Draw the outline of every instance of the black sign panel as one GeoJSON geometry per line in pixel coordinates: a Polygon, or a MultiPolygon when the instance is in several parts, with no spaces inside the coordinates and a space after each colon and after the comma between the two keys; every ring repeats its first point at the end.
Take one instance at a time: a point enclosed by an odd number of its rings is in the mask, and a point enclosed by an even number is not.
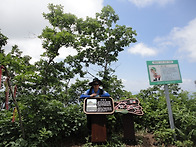
{"type": "Polygon", "coordinates": [[[84,99],[84,112],[87,114],[110,114],[114,113],[114,103],[112,98],[108,97],[92,97],[84,99]]]}

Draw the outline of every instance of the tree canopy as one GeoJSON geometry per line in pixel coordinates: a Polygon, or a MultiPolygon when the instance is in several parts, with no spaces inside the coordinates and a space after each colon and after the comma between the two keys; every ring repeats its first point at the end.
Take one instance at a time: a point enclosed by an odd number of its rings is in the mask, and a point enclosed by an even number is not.
{"type": "Polygon", "coordinates": [[[136,42],[135,36],[137,35],[135,30],[134,32],[131,27],[121,26],[115,23],[120,19],[111,6],[107,6],[102,9],[101,13],[96,13],[96,18],[92,18],[88,17],[84,20],[81,18],[77,18],[75,15],[63,12],[63,6],[50,4],[49,7],[50,12],[46,14],[46,13],[43,14],[45,18],[49,21],[52,26],[51,28],[47,27],[44,29],[40,37],[43,41],[43,46],[46,50],[43,55],[48,58],[48,63],[52,62],[59,54],[59,49],[64,46],[65,47],[72,47],[72,49],[77,51],[77,55],[73,56],[69,56],[65,58],[64,63],[68,64],[67,70],[72,73],[79,74],[82,78],[87,72],[83,69],[89,69],[89,66],[94,65],[101,67],[101,70],[96,73],[96,76],[102,77],[104,84],[104,88],[110,89],[111,85],[107,81],[111,78],[110,74],[114,72],[110,65],[118,60],[119,53],[123,51],[125,47],[129,46],[130,44],[136,42]]]}

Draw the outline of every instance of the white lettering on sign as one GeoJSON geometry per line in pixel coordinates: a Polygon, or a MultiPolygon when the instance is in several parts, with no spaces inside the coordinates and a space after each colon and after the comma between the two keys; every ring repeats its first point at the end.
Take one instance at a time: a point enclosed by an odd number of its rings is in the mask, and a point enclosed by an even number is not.
{"type": "Polygon", "coordinates": [[[84,102],[85,102],[84,105],[84,112],[87,114],[112,114],[114,111],[114,106],[113,99],[108,97],[109,98],[86,98],[84,102]]]}
{"type": "Polygon", "coordinates": [[[110,107],[99,107],[98,110],[100,112],[105,112],[112,111],[112,108],[110,107]]]}
{"type": "Polygon", "coordinates": [[[166,64],[170,63],[170,64],[174,62],[172,61],[153,61],[152,64],[166,64]]]}
{"type": "Polygon", "coordinates": [[[99,107],[104,106],[111,106],[111,101],[98,101],[98,106],[101,106],[99,107]]]}

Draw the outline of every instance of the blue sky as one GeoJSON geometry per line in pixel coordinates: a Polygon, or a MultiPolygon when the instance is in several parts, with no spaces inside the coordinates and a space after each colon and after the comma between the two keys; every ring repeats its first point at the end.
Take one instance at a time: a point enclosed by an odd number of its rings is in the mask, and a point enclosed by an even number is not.
{"type": "MultiPolygon", "coordinates": [[[[132,44],[128,47],[126,47],[124,52],[120,53],[119,60],[118,62],[112,65],[116,70],[118,78],[122,79],[126,90],[130,91],[133,93],[137,93],[142,89],[150,87],[148,79],[148,75],[146,61],[159,60],[178,60],[180,68],[183,83],[179,85],[185,90],[192,92],[196,92],[196,86],[194,82],[196,79],[196,8],[195,10],[196,0],[70,0],[9,0],[0,0],[1,3],[0,8],[0,26],[1,32],[9,38],[8,43],[5,48],[7,52],[10,50],[12,45],[17,44],[24,53],[33,56],[32,63],[40,59],[39,55],[44,51],[41,46],[41,40],[36,37],[41,34],[41,30],[49,24],[43,17],[42,12],[48,12],[47,5],[49,3],[60,4],[64,6],[65,13],[66,12],[72,13],[79,17],[85,18],[87,16],[94,17],[96,12],[100,12],[103,6],[109,5],[112,6],[115,11],[119,16],[120,20],[116,24],[132,27],[137,33],[136,40],[137,38],[137,43],[132,44]]],[[[67,49],[62,48],[60,51],[60,56],[57,58],[61,59],[70,54],[76,54],[71,48],[67,49]]]]}
{"type": "Polygon", "coordinates": [[[186,0],[173,0],[167,1],[163,4],[161,0],[159,1],[147,1],[150,3],[141,3],[146,1],[140,1],[117,0],[113,1],[104,1],[104,5],[111,5],[120,18],[119,24],[123,25],[130,26],[136,31],[138,35],[136,37],[137,43],[129,45],[131,47],[126,48],[125,52],[120,54],[117,71],[117,75],[124,80],[124,84],[126,85],[126,88],[134,93],[138,91],[140,87],[145,89],[150,86],[148,80],[148,75],[147,70],[146,61],[159,60],[178,60],[179,62],[180,69],[183,83],[179,85],[185,90],[192,91],[196,91],[196,87],[194,81],[196,78],[196,35],[193,33],[196,33],[196,9],[194,8],[196,5],[196,1],[192,0],[184,1],[186,0]]]}

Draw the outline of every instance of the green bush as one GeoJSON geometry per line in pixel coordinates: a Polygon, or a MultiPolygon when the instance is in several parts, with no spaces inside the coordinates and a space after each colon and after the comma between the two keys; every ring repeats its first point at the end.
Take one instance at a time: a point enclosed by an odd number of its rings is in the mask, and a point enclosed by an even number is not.
{"type": "Polygon", "coordinates": [[[170,93],[171,106],[172,108],[175,128],[175,132],[174,132],[170,129],[168,112],[166,103],[166,99],[164,93],[164,91],[161,86],[155,86],[146,90],[141,90],[141,91],[137,96],[139,99],[143,108],[144,114],[142,117],[135,117],[136,129],[139,130],[141,129],[146,130],[152,133],[154,133],[157,139],[158,143],[162,144],[173,144],[181,142],[183,144],[192,144],[196,145],[196,110],[195,112],[196,97],[194,94],[192,95],[185,91],[180,91],[178,87],[175,85],[169,85],[170,93]],[[175,135],[177,140],[178,141],[173,141],[173,135],[175,135]]]}
{"type": "Polygon", "coordinates": [[[25,139],[22,140],[20,130],[18,123],[18,119],[13,123],[11,124],[12,112],[6,111],[1,111],[0,114],[1,119],[0,124],[0,132],[1,137],[0,142],[0,146],[5,144],[14,145],[14,143],[23,145],[24,146],[28,145],[29,146],[50,146],[59,145],[64,142],[68,138],[75,137],[79,135],[81,136],[85,136],[87,131],[85,130],[86,126],[86,117],[82,110],[82,106],[78,104],[74,104],[66,106],[64,106],[62,102],[55,100],[50,100],[45,96],[42,95],[35,97],[32,96],[27,98],[22,98],[22,102],[20,103],[20,107],[22,114],[22,119],[25,130],[25,139]]]}
{"type": "Polygon", "coordinates": [[[11,110],[7,111],[9,110],[1,110],[0,113],[0,146],[7,146],[11,145],[11,142],[13,142],[22,136],[20,134],[20,127],[18,122],[12,123],[11,120],[12,122],[12,117],[13,115],[11,110]]]}
{"type": "MultiPolygon", "coordinates": [[[[22,138],[19,122],[18,115],[17,115],[14,123],[11,122],[13,114],[13,110],[0,110],[0,146],[19,146],[23,147],[30,146],[61,146],[72,140],[76,140],[79,138],[83,138],[83,143],[88,135],[86,124],[86,116],[83,112],[82,103],[78,104],[71,104],[67,105],[47,95],[40,95],[36,96],[28,95],[28,97],[19,97],[19,107],[21,111],[23,124],[25,132],[25,138],[22,138]]],[[[167,109],[166,100],[162,91],[157,91],[157,89],[150,89],[141,92],[137,95],[143,108],[144,114],[143,116],[134,116],[135,127],[135,131],[146,130],[154,134],[158,145],[164,144],[165,145],[174,144],[178,146],[194,146],[196,138],[196,117],[195,106],[196,98],[188,95],[188,93],[182,91],[174,95],[170,93],[170,95],[175,127],[175,131],[170,129],[167,109]],[[175,135],[177,140],[173,140],[175,135]]],[[[122,114],[118,113],[114,113],[113,115],[108,115],[107,119],[108,119],[107,123],[108,139],[107,145],[115,144],[120,146],[123,145],[122,140],[123,127],[122,120],[122,114]]],[[[86,145],[90,145],[89,141],[86,145]]]]}
{"type": "Polygon", "coordinates": [[[175,138],[175,130],[167,129],[162,129],[160,130],[156,130],[154,133],[155,137],[157,141],[157,145],[158,144],[160,145],[164,143],[166,145],[170,144],[174,144],[175,138]]]}
{"type": "Polygon", "coordinates": [[[189,140],[185,140],[185,141],[180,142],[182,141],[176,141],[175,144],[177,147],[193,147],[194,145],[194,143],[193,142],[189,140]]]}

